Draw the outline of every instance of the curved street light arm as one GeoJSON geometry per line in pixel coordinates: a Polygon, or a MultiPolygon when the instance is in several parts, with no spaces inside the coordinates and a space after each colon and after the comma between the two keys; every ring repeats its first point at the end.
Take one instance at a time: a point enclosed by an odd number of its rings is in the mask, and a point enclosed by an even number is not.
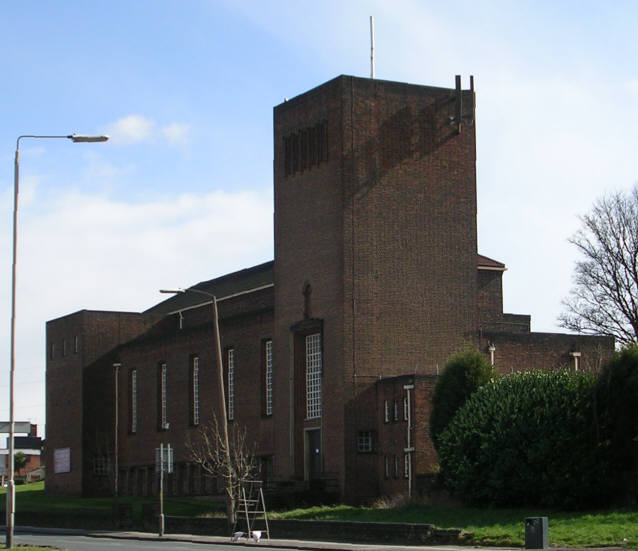
{"type": "Polygon", "coordinates": [[[7,457],[8,465],[8,485],[6,495],[6,547],[10,549],[13,545],[13,540],[15,513],[15,471],[13,458],[15,449],[14,445],[15,425],[14,391],[15,385],[15,351],[16,305],[17,255],[18,214],[20,141],[25,138],[46,139],[71,139],[74,143],[85,142],[104,142],[110,138],[105,135],[84,135],[72,134],[70,135],[19,135],[16,140],[16,149],[14,165],[14,194],[13,217],[11,303],[10,342],[9,409],[9,453],[7,457]]]}

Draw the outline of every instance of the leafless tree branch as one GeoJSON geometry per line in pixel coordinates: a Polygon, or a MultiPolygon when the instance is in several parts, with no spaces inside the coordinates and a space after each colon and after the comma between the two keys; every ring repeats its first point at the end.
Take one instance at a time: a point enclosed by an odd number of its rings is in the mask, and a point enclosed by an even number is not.
{"type": "Polygon", "coordinates": [[[255,457],[255,446],[247,440],[245,428],[235,423],[229,429],[230,465],[228,462],[224,438],[222,434],[222,429],[216,416],[213,414],[211,420],[199,427],[196,436],[185,443],[187,447],[191,460],[196,464],[200,465],[203,471],[209,476],[224,479],[224,487],[231,504],[232,516],[232,521],[235,521],[237,505],[243,481],[255,479],[258,473],[255,457]]]}
{"type": "Polygon", "coordinates": [[[587,334],[600,334],[614,337],[619,345],[628,345],[638,342],[638,185],[628,194],[619,192],[603,197],[595,202],[591,212],[580,218],[583,226],[569,241],[582,253],[583,259],[576,263],[573,279],[574,285],[568,298],[563,301],[564,311],[559,317],[560,325],[572,331],[587,334]]]}

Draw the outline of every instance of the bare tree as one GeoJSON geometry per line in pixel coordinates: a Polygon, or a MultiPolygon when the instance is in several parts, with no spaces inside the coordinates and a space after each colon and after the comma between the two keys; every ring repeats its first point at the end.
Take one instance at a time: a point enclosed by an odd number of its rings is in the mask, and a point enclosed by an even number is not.
{"type": "Polygon", "coordinates": [[[599,334],[614,337],[619,345],[628,345],[638,342],[638,185],[629,193],[616,192],[596,201],[590,213],[581,217],[583,226],[570,240],[585,258],[576,263],[573,287],[568,298],[563,301],[565,311],[558,317],[561,326],[573,331],[586,334],[599,334]]]}
{"type": "Polygon", "coordinates": [[[237,511],[237,504],[241,490],[242,481],[255,479],[258,473],[255,457],[255,447],[247,441],[245,428],[234,423],[229,434],[229,442],[230,454],[226,453],[225,439],[217,417],[213,414],[211,420],[200,426],[194,439],[187,441],[187,446],[191,460],[196,464],[200,465],[203,471],[210,476],[223,479],[227,502],[230,504],[229,511],[228,525],[230,531],[235,524],[237,511]]]}

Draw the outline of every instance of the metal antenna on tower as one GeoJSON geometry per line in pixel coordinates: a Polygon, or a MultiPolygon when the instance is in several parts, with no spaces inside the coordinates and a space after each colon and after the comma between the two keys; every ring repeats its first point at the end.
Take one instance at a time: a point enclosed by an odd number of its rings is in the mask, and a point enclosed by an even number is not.
{"type": "Polygon", "coordinates": [[[373,16],[370,16],[370,27],[371,49],[370,59],[371,65],[371,79],[375,78],[374,55],[374,21],[373,16]]]}

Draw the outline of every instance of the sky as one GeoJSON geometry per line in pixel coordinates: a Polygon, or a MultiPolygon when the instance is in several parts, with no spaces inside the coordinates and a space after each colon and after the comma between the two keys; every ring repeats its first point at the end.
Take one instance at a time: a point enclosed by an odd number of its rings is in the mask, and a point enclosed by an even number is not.
{"type": "Polygon", "coordinates": [[[375,78],[454,88],[454,75],[462,75],[464,89],[474,74],[476,95],[478,252],[505,263],[504,311],[532,315],[533,331],[561,331],[556,321],[569,290],[577,251],[568,241],[595,200],[608,192],[630,190],[638,181],[637,137],[638,117],[638,3],[631,1],[596,2],[584,0],[482,1],[386,0],[370,1],[112,0],[4,2],[0,18],[0,57],[4,81],[0,91],[0,405],[0,421],[8,419],[12,208],[16,138],[21,135],[110,134],[109,143],[75,144],[65,139],[23,139],[20,143],[20,181],[15,392],[16,420],[36,422],[44,434],[45,321],[83,309],[141,311],[160,301],[159,288],[182,287],[273,259],[272,107],[341,74],[370,76],[369,16],[375,16],[375,78]]]}

